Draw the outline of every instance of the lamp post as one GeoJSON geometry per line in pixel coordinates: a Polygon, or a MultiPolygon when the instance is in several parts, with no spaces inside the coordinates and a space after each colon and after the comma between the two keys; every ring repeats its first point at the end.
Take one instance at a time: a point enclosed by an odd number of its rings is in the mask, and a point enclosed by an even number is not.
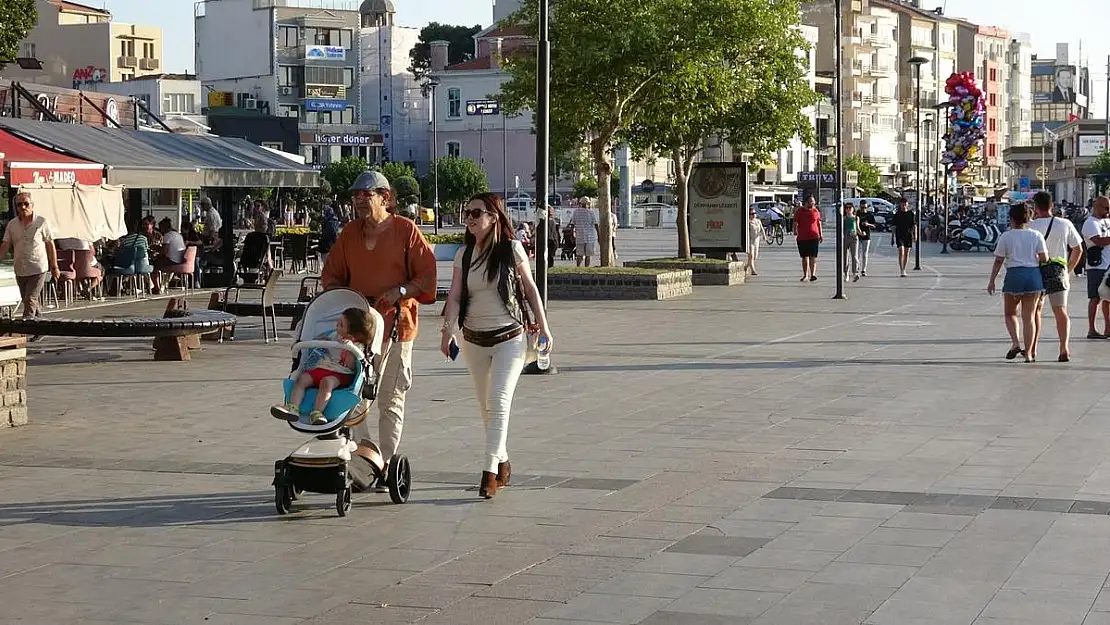
{"type": "MultiPolygon", "coordinates": [[[[943,195],[944,209],[942,247],[941,254],[949,254],[948,242],[950,211],[949,191],[950,185],[950,170],[948,165],[945,165],[943,177],[944,191],[943,195]]],[[[952,106],[950,102],[940,102],[934,108],[939,116],[943,113],[945,120],[945,137],[951,132],[951,116],[948,109],[952,106]]],[[[940,124],[938,119],[937,130],[938,134],[940,130],[940,124]]],[[[937,160],[939,166],[940,157],[938,151],[937,160]]],[[[940,196],[940,189],[938,184],[938,199],[940,196]]],[[[939,140],[936,142],[939,147],[939,140]]]]}
{"type": "Polygon", "coordinates": [[[931,199],[933,170],[932,168],[933,138],[933,118],[931,112],[926,112],[922,123],[925,136],[925,147],[926,149],[923,160],[926,168],[925,172],[917,172],[919,177],[924,176],[924,191],[926,202],[926,207],[931,199]]]}
{"type": "Polygon", "coordinates": [[[431,165],[433,181],[433,209],[434,213],[433,226],[434,233],[438,235],[441,218],[439,204],[438,167],[438,136],[437,132],[438,128],[436,90],[439,85],[438,79],[432,76],[425,85],[426,90],[430,92],[431,104],[432,143],[431,158],[431,165]]]}
{"type": "Polygon", "coordinates": [[[914,271],[921,271],[920,255],[921,251],[921,146],[921,94],[920,90],[921,72],[921,66],[929,61],[926,57],[914,56],[907,61],[914,67],[915,75],[915,135],[916,147],[915,162],[916,230],[915,261],[914,271]]]}
{"type": "Polygon", "coordinates": [[[833,299],[847,299],[844,290],[844,266],[845,262],[842,215],[844,171],[842,136],[842,122],[843,96],[842,83],[843,43],[842,24],[843,20],[842,7],[842,0],[834,0],[835,24],[834,44],[835,48],[835,70],[836,122],[835,129],[836,169],[836,181],[837,189],[834,210],[835,219],[836,263],[836,291],[833,299]]]}

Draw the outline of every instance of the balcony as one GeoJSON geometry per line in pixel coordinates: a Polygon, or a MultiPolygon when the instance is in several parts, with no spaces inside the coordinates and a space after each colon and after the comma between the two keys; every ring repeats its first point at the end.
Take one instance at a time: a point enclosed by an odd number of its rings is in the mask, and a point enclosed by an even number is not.
{"type": "Polygon", "coordinates": [[[139,69],[149,71],[158,70],[160,67],[160,63],[159,59],[149,58],[144,58],[139,60],[139,69]]]}
{"type": "Polygon", "coordinates": [[[864,73],[868,75],[886,77],[895,76],[896,72],[893,66],[884,64],[873,64],[864,67],[864,73]]]}
{"type": "Polygon", "coordinates": [[[877,95],[874,99],[877,104],[883,105],[887,105],[892,103],[896,100],[893,96],[887,95],[877,95]]]}
{"type": "Polygon", "coordinates": [[[117,66],[121,68],[136,68],[138,61],[137,57],[131,56],[120,56],[117,60],[117,66]]]}
{"type": "Polygon", "coordinates": [[[892,47],[896,45],[896,43],[892,38],[879,34],[868,34],[865,38],[868,44],[874,47],[892,47]]]}

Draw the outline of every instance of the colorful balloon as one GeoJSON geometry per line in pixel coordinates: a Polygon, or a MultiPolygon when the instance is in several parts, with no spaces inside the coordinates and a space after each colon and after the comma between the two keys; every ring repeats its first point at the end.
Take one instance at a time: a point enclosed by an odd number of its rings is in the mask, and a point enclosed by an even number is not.
{"type": "Polygon", "coordinates": [[[978,160],[981,150],[980,143],[987,137],[984,130],[985,118],[985,100],[973,74],[969,72],[953,73],[945,82],[945,91],[949,96],[949,120],[951,124],[951,131],[944,136],[946,148],[941,157],[943,163],[955,172],[961,172],[978,160]]]}

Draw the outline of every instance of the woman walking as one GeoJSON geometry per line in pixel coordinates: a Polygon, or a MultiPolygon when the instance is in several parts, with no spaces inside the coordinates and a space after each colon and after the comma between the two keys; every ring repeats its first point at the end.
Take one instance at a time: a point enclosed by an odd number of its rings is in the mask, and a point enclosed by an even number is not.
{"type": "Polygon", "coordinates": [[[452,358],[453,344],[457,345],[456,328],[461,329],[463,341],[461,351],[473,381],[486,432],[485,463],[479,487],[479,496],[488,499],[494,497],[498,489],[509,485],[511,472],[507,448],[508,421],[515,388],[525,363],[528,333],[535,333],[551,347],[551,335],[540,296],[533,279],[527,254],[520,242],[514,239],[511,223],[498,196],[491,193],[482,193],[473,197],[463,214],[467,227],[464,247],[456,256],[442,330],[441,351],[448,358],[452,358]]]}
{"type": "Polygon", "coordinates": [[[759,255],[760,244],[765,235],[764,225],[757,215],[756,209],[753,206],[749,211],[749,218],[748,223],[749,227],[748,240],[748,265],[751,275],[758,276],[757,265],[756,265],[759,255]]]}
{"type": "Polygon", "coordinates": [[[1012,342],[1011,348],[1006,355],[1006,360],[1012,360],[1023,353],[1027,363],[1036,361],[1038,330],[1034,317],[1038,310],[1044,289],[1040,268],[1041,264],[1048,262],[1047,248],[1044,236],[1039,231],[1029,228],[1030,210],[1023,204],[1015,204],[1010,208],[1010,229],[1003,233],[999,239],[995,251],[995,259],[987,289],[989,294],[994,295],[999,270],[1005,265],[1006,272],[1003,284],[1004,310],[1005,323],[1012,342]],[[1017,328],[1019,303],[1025,347],[1021,346],[1017,328]]]}
{"type": "Polygon", "coordinates": [[[860,220],[854,213],[853,203],[849,202],[844,205],[844,217],[843,221],[845,254],[846,254],[845,271],[846,279],[851,278],[854,282],[858,282],[860,278],[860,238],[862,234],[860,220]]]}

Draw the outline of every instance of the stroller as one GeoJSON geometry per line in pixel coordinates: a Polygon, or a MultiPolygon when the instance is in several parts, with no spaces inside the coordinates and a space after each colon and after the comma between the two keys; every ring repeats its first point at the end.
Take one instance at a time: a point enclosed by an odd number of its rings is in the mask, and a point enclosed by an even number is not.
{"type": "MultiPolygon", "coordinates": [[[[382,317],[361,294],[351,289],[341,288],[323,291],[310,302],[300,323],[292,350],[293,360],[292,374],[283,382],[286,401],[290,396],[296,379],[302,372],[302,356],[317,348],[346,350],[355,356],[354,378],[350,386],[335,389],[324,411],[327,423],[313,425],[305,420],[287,422],[294,430],[314,436],[287,457],[276,462],[273,483],[277,513],[283,516],[291,511],[293,501],[298,500],[304,491],[336,495],[335,507],[339,516],[346,516],[351,506],[352,492],[360,492],[377,485],[386,487],[394,504],[407,502],[411,485],[411,470],[407,457],[398,454],[392,457],[386,467],[376,446],[367,437],[357,442],[352,436],[352,429],[364,423],[377,393],[388,352],[383,345],[385,323],[382,317]],[[313,338],[332,330],[344,310],[353,307],[367,310],[374,322],[373,337],[366,353],[351,345],[313,338]]],[[[309,388],[305,395],[301,409],[315,404],[316,388],[309,388]]],[[[396,341],[398,310],[391,328],[389,342],[396,341]]]]}

